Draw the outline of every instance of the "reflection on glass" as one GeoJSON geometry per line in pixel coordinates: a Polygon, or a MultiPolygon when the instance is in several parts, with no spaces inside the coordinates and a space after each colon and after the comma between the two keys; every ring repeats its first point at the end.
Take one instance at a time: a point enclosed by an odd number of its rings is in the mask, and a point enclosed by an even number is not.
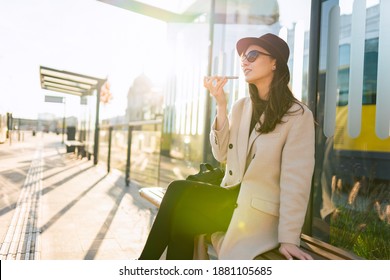
{"type": "MultiPolygon", "coordinates": [[[[379,30],[381,20],[385,17],[390,17],[389,9],[385,10],[379,8],[386,1],[364,7],[366,15],[364,40],[355,40],[357,35],[350,32],[362,32],[351,25],[362,23],[352,20],[353,9],[359,9],[358,5],[352,5],[353,1],[345,0],[340,2],[341,11],[340,22],[340,35],[338,39],[339,51],[339,63],[337,73],[337,87],[336,120],[334,136],[325,137],[324,131],[319,130],[317,136],[317,171],[315,175],[313,232],[314,235],[338,247],[345,248],[367,259],[390,259],[390,138],[381,139],[375,131],[375,127],[378,120],[375,116],[377,104],[377,86],[381,78],[377,72],[379,62],[380,50],[378,43],[382,39],[379,30]],[[360,135],[350,134],[348,129],[349,121],[348,115],[361,107],[360,135]],[[359,89],[353,83],[362,83],[361,93],[351,92],[359,89]],[[355,60],[362,58],[362,70],[355,60]],[[360,70],[362,79],[353,78],[360,70]],[[359,46],[350,44],[364,44],[359,46]]],[[[322,101],[326,96],[324,85],[327,77],[325,72],[319,71],[319,103],[318,112],[320,121],[325,105],[322,101]]],[[[332,31],[326,24],[322,24],[321,32],[326,34],[332,31]]],[[[338,5],[338,1],[326,1],[323,5],[338,5]]],[[[321,59],[326,61],[329,52],[322,50],[323,55],[321,59]]],[[[323,17],[327,16],[328,7],[323,7],[323,17]]],[[[389,72],[390,63],[383,67],[389,72]]],[[[326,46],[326,42],[322,42],[321,47],[326,46]]],[[[324,65],[324,61],[319,64],[324,65]]]]}

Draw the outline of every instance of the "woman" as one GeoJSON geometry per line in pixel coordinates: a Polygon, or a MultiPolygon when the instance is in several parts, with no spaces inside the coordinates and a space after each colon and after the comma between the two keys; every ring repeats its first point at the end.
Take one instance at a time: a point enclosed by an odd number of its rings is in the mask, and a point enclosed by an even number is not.
{"type": "Polygon", "coordinates": [[[312,114],[307,107],[295,99],[288,86],[290,76],[287,64],[289,55],[288,45],[280,38],[272,34],[266,34],[258,38],[243,38],[237,42],[237,50],[241,58],[241,66],[249,86],[250,96],[237,101],[233,107],[228,119],[227,114],[227,103],[223,89],[227,79],[217,77],[205,80],[204,84],[216,101],[217,105],[217,115],[210,135],[213,154],[218,161],[226,163],[226,173],[221,185],[226,187],[240,183],[241,187],[237,202],[238,206],[235,210],[226,233],[213,234],[213,242],[221,259],[252,259],[257,255],[276,247],[280,243],[280,251],[287,259],[312,259],[299,248],[301,228],[303,224],[310,192],[311,180],[314,167],[314,122],[312,114]]]}
{"type": "Polygon", "coordinates": [[[280,251],[287,259],[312,259],[299,248],[300,234],[303,223],[310,191],[311,179],[314,166],[314,126],[313,117],[309,109],[294,98],[288,87],[289,75],[287,64],[290,49],[283,40],[273,34],[267,34],[257,38],[244,38],[238,41],[237,46],[246,80],[249,84],[250,96],[237,101],[227,118],[227,103],[223,87],[227,82],[226,78],[220,77],[205,78],[204,85],[215,99],[217,104],[217,113],[210,135],[213,155],[218,161],[226,163],[226,171],[220,187],[186,181],[175,181],[171,183],[165,195],[143,251],[139,259],[158,259],[167,246],[167,259],[192,259],[194,251],[194,238],[200,234],[209,234],[219,259],[253,259],[258,255],[276,247],[280,244],[280,251]]]}

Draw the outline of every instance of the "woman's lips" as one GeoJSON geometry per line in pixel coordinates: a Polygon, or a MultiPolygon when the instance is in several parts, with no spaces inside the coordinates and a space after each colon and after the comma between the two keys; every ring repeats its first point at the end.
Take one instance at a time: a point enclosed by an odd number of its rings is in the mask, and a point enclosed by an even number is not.
{"type": "Polygon", "coordinates": [[[244,75],[246,75],[250,73],[251,71],[251,69],[244,69],[244,75]]]}

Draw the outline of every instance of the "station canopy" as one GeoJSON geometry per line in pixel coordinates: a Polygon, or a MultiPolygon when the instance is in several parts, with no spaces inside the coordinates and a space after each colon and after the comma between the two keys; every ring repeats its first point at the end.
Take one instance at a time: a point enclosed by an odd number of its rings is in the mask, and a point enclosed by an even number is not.
{"type": "Polygon", "coordinates": [[[210,21],[213,23],[233,23],[237,24],[241,23],[258,25],[261,24],[271,25],[279,20],[279,5],[277,0],[225,0],[221,1],[199,0],[171,0],[167,1],[157,0],[97,0],[100,2],[122,8],[130,11],[157,19],[169,23],[192,23],[198,19],[203,15],[204,16],[208,13],[212,13],[210,21]],[[236,11],[240,11],[241,17],[239,17],[236,11]],[[230,6],[235,9],[226,9],[230,6]]]}
{"type": "Polygon", "coordinates": [[[71,72],[40,66],[40,76],[41,88],[52,91],[75,95],[81,97],[85,96],[92,95],[94,90],[95,90],[104,83],[105,79],[89,76],[71,72]]]}
{"type": "Polygon", "coordinates": [[[209,8],[210,4],[210,0],[171,0],[167,1],[155,0],[98,0],[98,1],[115,6],[125,9],[129,10],[136,13],[155,18],[167,22],[192,22],[209,8]]]}

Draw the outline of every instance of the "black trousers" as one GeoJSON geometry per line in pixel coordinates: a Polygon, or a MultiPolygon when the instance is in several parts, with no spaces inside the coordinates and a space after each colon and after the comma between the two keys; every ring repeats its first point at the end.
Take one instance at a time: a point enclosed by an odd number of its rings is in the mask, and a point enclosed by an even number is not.
{"type": "Polygon", "coordinates": [[[141,260],[155,260],[160,258],[167,246],[167,259],[174,260],[189,260],[193,258],[194,248],[194,239],[196,235],[203,234],[210,234],[217,231],[226,231],[230,222],[236,203],[239,187],[228,189],[223,188],[219,186],[207,184],[200,182],[182,180],[180,181],[174,181],[169,185],[165,194],[143,250],[139,258],[141,260]]]}

